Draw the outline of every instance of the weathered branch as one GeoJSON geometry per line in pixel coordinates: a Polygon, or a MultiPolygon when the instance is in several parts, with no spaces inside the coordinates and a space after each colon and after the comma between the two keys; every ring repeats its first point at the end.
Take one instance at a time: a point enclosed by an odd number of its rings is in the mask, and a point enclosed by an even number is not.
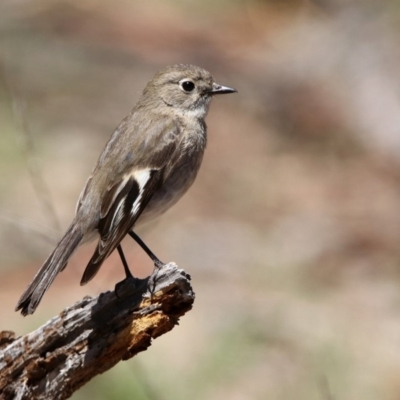
{"type": "Polygon", "coordinates": [[[37,330],[19,338],[14,338],[13,332],[0,332],[0,399],[65,399],[96,375],[109,369],[121,360],[126,360],[151,346],[151,340],[172,329],[180,317],[191,309],[194,299],[194,294],[189,282],[190,278],[183,270],[178,270],[175,264],[171,263],[155,271],[152,276],[144,280],[132,279],[117,285],[116,292],[107,292],[96,298],[85,298],[49,321],[37,330]]]}

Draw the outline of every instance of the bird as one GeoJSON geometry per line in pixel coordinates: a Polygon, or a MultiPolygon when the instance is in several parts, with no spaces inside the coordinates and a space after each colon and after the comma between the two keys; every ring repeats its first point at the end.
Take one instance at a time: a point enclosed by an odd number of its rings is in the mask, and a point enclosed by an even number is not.
{"type": "Polygon", "coordinates": [[[117,248],[127,277],[132,277],[120,243],[126,235],[130,235],[144,250],[159,269],[163,264],[132,229],[163,214],[181,198],[193,183],[201,165],[207,141],[207,129],[205,121],[211,99],[216,95],[234,93],[235,89],[216,83],[212,75],[204,69],[190,64],[176,64],[162,69],[148,82],[134,107],[129,114],[116,128],[99,157],[79,197],[74,218],[61,240],[43,264],[19,299],[15,310],[26,316],[35,312],[43,296],[58,274],[65,269],[70,257],[81,244],[97,239],[97,246],[82,276],[81,285],[88,283],[97,273],[105,260],[117,248]]]}

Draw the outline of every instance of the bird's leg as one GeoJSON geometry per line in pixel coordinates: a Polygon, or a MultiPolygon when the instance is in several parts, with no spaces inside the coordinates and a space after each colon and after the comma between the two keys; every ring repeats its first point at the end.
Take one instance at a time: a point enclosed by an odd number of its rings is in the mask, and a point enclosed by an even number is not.
{"type": "Polygon", "coordinates": [[[122,249],[122,246],[119,244],[117,247],[118,252],[120,256],[124,269],[126,275],[126,279],[131,278],[133,278],[133,276],[129,269],[127,262],[122,249]]]}
{"type": "Polygon", "coordinates": [[[165,265],[165,264],[158,259],[158,258],[147,246],[134,231],[130,231],[129,234],[140,246],[152,260],[156,268],[160,269],[161,267],[165,265]]]}
{"type": "Polygon", "coordinates": [[[146,280],[142,280],[134,277],[130,271],[120,243],[117,248],[119,254],[123,265],[126,277],[125,279],[115,285],[115,294],[118,299],[123,299],[126,293],[132,293],[132,288],[135,290],[139,290],[142,285],[146,282],[146,280]]]}

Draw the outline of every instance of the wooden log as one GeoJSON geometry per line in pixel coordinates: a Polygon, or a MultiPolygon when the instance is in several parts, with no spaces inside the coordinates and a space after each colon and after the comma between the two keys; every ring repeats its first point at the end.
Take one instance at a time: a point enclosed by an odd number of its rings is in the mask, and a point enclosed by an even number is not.
{"type": "Polygon", "coordinates": [[[170,262],[160,269],[156,269],[150,277],[142,280],[133,278],[122,282],[116,286],[115,291],[104,293],[95,298],[86,297],[72,306],[66,309],[36,330],[23,336],[16,338],[13,332],[6,331],[0,332],[0,399],[66,399],[93,377],[109,369],[122,360],[126,360],[149,347],[153,339],[169,331],[177,324],[180,317],[192,308],[195,296],[190,283],[190,276],[170,262]]]}

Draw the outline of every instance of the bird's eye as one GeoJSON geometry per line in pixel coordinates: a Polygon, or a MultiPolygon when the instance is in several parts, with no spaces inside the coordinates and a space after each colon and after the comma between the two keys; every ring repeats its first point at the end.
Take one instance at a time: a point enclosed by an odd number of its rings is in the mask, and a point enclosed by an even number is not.
{"type": "Polygon", "coordinates": [[[193,81],[185,79],[185,80],[180,81],[179,86],[180,84],[180,87],[183,91],[188,93],[193,91],[195,87],[195,85],[193,81]]]}

